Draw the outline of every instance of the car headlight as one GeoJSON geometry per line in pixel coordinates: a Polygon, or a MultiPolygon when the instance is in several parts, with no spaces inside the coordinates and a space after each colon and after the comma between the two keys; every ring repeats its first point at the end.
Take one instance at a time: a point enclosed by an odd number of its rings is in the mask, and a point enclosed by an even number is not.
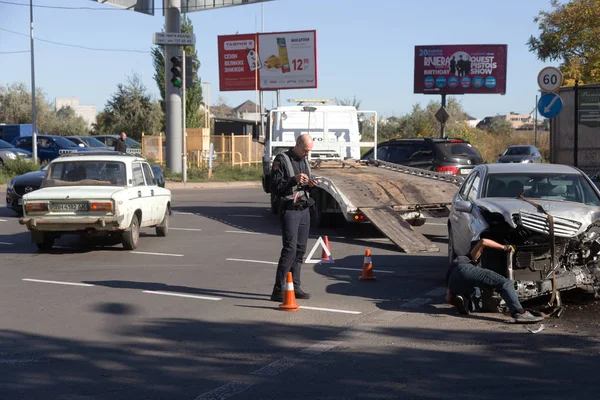
{"type": "Polygon", "coordinates": [[[529,159],[525,159],[521,160],[521,163],[529,163],[532,161],[529,159]]]}
{"type": "Polygon", "coordinates": [[[17,159],[17,155],[15,153],[11,152],[7,152],[6,155],[8,158],[13,160],[17,159]]]}
{"type": "Polygon", "coordinates": [[[13,180],[9,181],[7,185],[7,190],[12,190],[14,186],[14,178],[13,180]]]}

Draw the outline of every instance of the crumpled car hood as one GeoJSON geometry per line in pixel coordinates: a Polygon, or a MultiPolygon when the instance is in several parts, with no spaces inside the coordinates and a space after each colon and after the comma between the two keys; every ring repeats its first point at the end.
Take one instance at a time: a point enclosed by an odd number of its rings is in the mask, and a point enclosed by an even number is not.
{"type": "MultiPolygon", "coordinates": [[[[600,208],[579,203],[554,201],[552,200],[532,199],[530,200],[540,205],[551,215],[555,218],[555,233],[557,236],[568,237],[576,236],[584,232],[593,221],[600,219],[600,208]],[[559,228],[564,225],[564,229],[559,228]]],[[[547,228],[543,228],[545,218],[544,214],[539,212],[534,206],[524,201],[518,199],[502,198],[485,198],[474,201],[479,208],[495,213],[500,213],[511,227],[515,228],[518,226],[513,219],[513,215],[517,214],[526,218],[522,218],[522,225],[538,232],[547,233],[547,228]]]]}

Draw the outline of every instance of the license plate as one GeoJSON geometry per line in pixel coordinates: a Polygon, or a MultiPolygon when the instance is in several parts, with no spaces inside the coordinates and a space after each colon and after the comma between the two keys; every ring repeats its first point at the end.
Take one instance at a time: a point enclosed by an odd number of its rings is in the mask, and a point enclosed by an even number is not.
{"type": "Polygon", "coordinates": [[[89,207],[88,203],[59,203],[57,204],[51,204],[51,210],[54,211],[88,211],[89,207]]]}
{"type": "Polygon", "coordinates": [[[17,201],[17,205],[20,206],[22,205],[22,198],[19,198],[17,201]]]}
{"type": "Polygon", "coordinates": [[[471,169],[461,169],[460,173],[463,175],[467,175],[473,170],[471,169]]]}

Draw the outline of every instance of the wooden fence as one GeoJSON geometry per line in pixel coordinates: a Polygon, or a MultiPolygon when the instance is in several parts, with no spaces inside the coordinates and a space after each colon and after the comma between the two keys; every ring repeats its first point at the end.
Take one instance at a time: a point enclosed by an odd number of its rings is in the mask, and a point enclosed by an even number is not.
{"type": "MultiPolygon", "coordinates": [[[[207,127],[197,129],[188,129],[186,137],[186,146],[188,167],[203,167],[208,165],[210,144],[213,143],[213,164],[223,164],[233,166],[247,166],[258,163],[261,163],[264,150],[263,145],[253,141],[251,135],[209,135],[207,127]]],[[[142,152],[143,156],[162,164],[166,161],[166,136],[160,134],[156,136],[149,136],[142,134],[142,152]]]]}

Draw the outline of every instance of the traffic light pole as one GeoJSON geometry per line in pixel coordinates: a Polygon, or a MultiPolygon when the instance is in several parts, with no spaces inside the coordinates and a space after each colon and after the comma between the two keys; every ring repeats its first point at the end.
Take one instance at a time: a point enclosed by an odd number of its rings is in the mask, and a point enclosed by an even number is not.
{"type": "MultiPolygon", "coordinates": [[[[182,172],[182,165],[181,160],[182,150],[182,102],[180,89],[171,82],[169,72],[170,68],[171,58],[180,55],[179,45],[164,45],[165,61],[165,92],[166,114],[166,150],[167,168],[171,171],[177,173],[182,172]]],[[[181,0],[164,0],[165,10],[165,33],[181,33],[181,0]]]]}
{"type": "Polygon", "coordinates": [[[187,161],[186,138],[186,88],[187,84],[186,69],[186,54],[184,49],[182,56],[182,61],[183,70],[182,77],[183,75],[182,96],[182,159],[182,180],[185,184],[187,181],[187,161]]]}

